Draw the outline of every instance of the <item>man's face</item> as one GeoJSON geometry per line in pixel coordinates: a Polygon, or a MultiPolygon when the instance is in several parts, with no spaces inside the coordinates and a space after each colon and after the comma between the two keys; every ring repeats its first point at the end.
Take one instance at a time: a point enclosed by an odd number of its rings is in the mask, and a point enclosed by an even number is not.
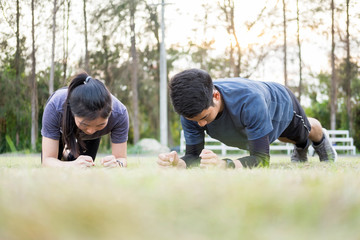
{"type": "Polygon", "coordinates": [[[210,106],[209,108],[205,109],[199,114],[192,118],[187,118],[187,119],[192,121],[196,121],[200,127],[203,127],[208,124],[215,120],[215,119],[220,111],[221,112],[223,109],[220,93],[216,90],[214,90],[213,97],[214,106],[210,106]]]}
{"type": "Polygon", "coordinates": [[[200,127],[204,127],[206,125],[212,122],[216,117],[218,113],[218,112],[214,106],[210,106],[210,107],[204,110],[199,114],[192,118],[187,118],[187,119],[192,121],[196,121],[200,127]]]}

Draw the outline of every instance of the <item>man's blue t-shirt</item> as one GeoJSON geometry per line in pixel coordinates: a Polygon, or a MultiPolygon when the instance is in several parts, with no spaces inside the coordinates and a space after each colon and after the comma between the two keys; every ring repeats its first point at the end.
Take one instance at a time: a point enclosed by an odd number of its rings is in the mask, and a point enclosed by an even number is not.
{"type": "Polygon", "coordinates": [[[181,121],[187,145],[195,145],[204,142],[204,130],[210,136],[220,141],[229,146],[237,147],[241,149],[249,150],[248,141],[258,139],[268,135],[270,143],[276,140],[287,127],[293,118],[293,105],[289,94],[284,86],[278,83],[257,81],[241,78],[233,78],[229,79],[220,79],[213,81],[214,86],[221,94],[224,105],[224,109],[220,116],[212,122],[201,128],[197,122],[188,120],[181,116],[181,121]]]}
{"type": "MultiPolygon", "coordinates": [[[[128,141],[129,122],[129,118],[128,113],[126,108],[117,98],[112,95],[112,111],[109,117],[107,125],[104,129],[98,131],[91,135],[87,135],[81,131],[80,134],[83,140],[89,140],[98,138],[109,133],[111,134],[111,143],[122,143],[128,141]]],[[[63,112],[64,111],[63,106],[64,102],[66,101],[68,90],[67,88],[63,88],[56,91],[50,98],[47,103],[45,107],[43,116],[41,134],[45,137],[56,140],[59,140],[62,133],[62,127],[61,127],[63,112]]]]}

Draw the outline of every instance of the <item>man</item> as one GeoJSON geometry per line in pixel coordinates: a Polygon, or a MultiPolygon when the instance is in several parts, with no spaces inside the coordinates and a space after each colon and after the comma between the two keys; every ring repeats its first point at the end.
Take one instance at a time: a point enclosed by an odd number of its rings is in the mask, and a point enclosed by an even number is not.
{"type": "Polygon", "coordinates": [[[186,154],[180,159],[176,152],[159,155],[158,164],[163,167],[176,167],[183,168],[200,164],[200,167],[212,166],[233,168],[263,166],[268,166],[270,158],[269,145],[277,139],[284,142],[289,142],[295,144],[291,162],[307,162],[307,148],[312,144],[321,161],[336,161],[337,153],[331,145],[319,121],[313,118],[308,118],[294,95],[289,89],[278,83],[254,81],[241,78],[221,79],[213,82],[209,74],[201,69],[189,69],[175,75],[169,84],[171,100],[176,112],[181,115],[181,120],[186,142],[186,154]],[[250,155],[236,160],[224,159],[219,159],[216,154],[209,150],[204,149],[204,137],[205,131],[213,138],[217,139],[227,145],[249,150],[250,155]]]}

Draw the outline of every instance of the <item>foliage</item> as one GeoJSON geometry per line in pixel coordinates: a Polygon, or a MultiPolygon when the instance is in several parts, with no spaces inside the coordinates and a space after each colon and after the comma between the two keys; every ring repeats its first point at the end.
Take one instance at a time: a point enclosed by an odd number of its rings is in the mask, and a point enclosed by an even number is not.
{"type": "Polygon", "coordinates": [[[319,80],[319,87],[317,88],[312,87],[309,91],[309,96],[311,103],[310,107],[306,108],[305,111],[307,115],[307,116],[312,117],[318,119],[321,123],[323,127],[329,129],[330,127],[330,110],[329,101],[328,99],[324,100],[320,100],[318,99],[322,96],[330,96],[328,95],[330,84],[330,75],[329,75],[325,73],[320,73],[317,77],[319,80]]]}
{"type": "MultiPolygon", "coordinates": [[[[228,6],[225,13],[239,15],[241,9],[236,1],[218,1],[218,3],[203,2],[201,10],[193,17],[200,25],[192,30],[192,35],[188,37],[186,45],[167,45],[167,66],[168,76],[184,68],[184,61],[186,67],[199,67],[209,71],[212,78],[222,78],[237,75],[250,78],[254,73],[266,70],[265,65],[272,64],[270,58],[278,55],[282,48],[282,16],[278,2],[274,4],[267,1],[264,6],[259,6],[257,13],[243,22],[235,17],[236,22],[231,23],[231,16],[226,17],[220,6],[228,6]],[[239,47],[234,47],[237,43],[229,41],[222,53],[216,48],[218,39],[226,45],[226,40],[233,39],[235,33],[238,38],[239,47]],[[254,41],[245,44],[248,36],[255,36],[254,41]]],[[[15,3],[1,3],[2,17],[0,35],[0,153],[14,151],[14,147],[19,151],[30,149],[30,134],[31,112],[29,88],[30,65],[29,54],[30,50],[29,38],[25,38],[30,29],[30,25],[24,21],[28,2],[21,5],[20,58],[20,75],[16,80],[15,59],[15,48],[13,44],[15,37],[15,3]]],[[[132,114],[131,65],[130,42],[131,36],[130,27],[129,0],[115,0],[104,3],[89,1],[87,14],[88,18],[90,70],[89,74],[104,81],[112,93],[127,106],[132,124],[132,114]]],[[[138,56],[138,78],[140,137],[159,138],[159,88],[160,6],[153,1],[139,1],[135,12],[136,30],[135,36],[138,56]]],[[[305,110],[308,115],[319,119],[325,128],[330,128],[330,110],[329,106],[330,84],[330,74],[325,70],[310,76],[304,75],[307,85],[303,92],[303,99],[309,98],[312,104],[305,110]]],[[[327,10],[325,1],[315,2],[306,1],[301,7],[304,47],[311,42],[305,38],[307,33],[311,40],[328,35],[328,16],[323,14],[327,10]]],[[[43,54],[38,58],[36,75],[38,90],[39,118],[39,133],[41,129],[42,114],[49,95],[48,91],[49,69],[44,59],[48,58],[46,51],[46,47],[37,42],[37,54],[43,54]]],[[[337,128],[345,129],[349,128],[349,121],[346,111],[346,102],[345,77],[348,71],[346,63],[341,54],[342,50],[337,48],[338,101],[337,128]]],[[[359,120],[360,84],[358,68],[358,59],[355,55],[351,60],[351,98],[353,106],[352,112],[354,120],[354,134],[355,144],[359,147],[360,124],[359,120]]],[[[35,15],[39,18],[35,21],[36,39],[47,38],[53,11],[47,11],[47,7],[52,7],[51,3],[36,1],[35,15]]],[[[72,4],[68,9],[72,9],[70,19],[70,42],[75,40],[75,45],[69,47],[69,60],[74,49],[80,49],[82,44],[83,24],[81,11],[74,11],[76,4],[72,1],[68,1],[72,4]],[[76,33],[71,34],[74,29],[76,33]]],[[[291,7],[291,2],[287,1],[289,56],[289,80],[293,79],[292,86],[296,86],[297,73],[295,69],[297,65],[295,58],[297,52],[290,43],[295,39],[291,31],[295,12],[291,7]]],[[[174,111],[168,98],[169,148],[179,144],[181,126],[178,115],[174,111]]],[[[58,56],[55,71],[55,90],[65,85],[70,81],[64,79],[62,66],[65,60],[58,56]]],[[[57,52],[62,52],[65,42],[65,21],[57,20],[57,52]]],[[[84,67],[84,59],[81,57],[68,63],[67,74],[77,72],[84,67]]],[[[339,47],[343,42],[343,26],[340,21],[344,9],[342,5],[336,10],[339,17],[337,33],[340,37],[336,40],[339,47]]],[[[355,50],[358,45],[356,28],[357,24],[353,20],[351,43],[355,50]]],[[[109,152],[110,140],[107,135],[101,142],[100,150],[109,152]]],[[[134,130],[131,126],[129,134],[129,143],[134,140],[134,130]]],[[[41,136],[37,141],[37,151],[41,150],[41,136]]],[[[311,63],[304,62],[304,71],[310,68],[311,63]]],[[[59,10],[66,10],[62,1],[59,5],[59,10]]],[[[352,2],[351,8],[355,11],[357,4],[352,2]]],[[[64,17],[59,13],[66,11],[58,11],[57,17],[64,17]]],[[[322,37],[317,44],[324,44],[322,37]]]]}
{"type": "MultiPolygon", "coordinates": [[[[306,108],[306,114],[311,117],[317,118],[322,124],[326,128],[330,129],[330,113],[329,96],[331,83],[331,75],[324,72],[322,72],[315,77],[319,80],[319,86],[310,85],[308,89],[308,95],[311,101],[310,107],[306,108]]],[[[346,106],[346,101],[347,95],[345,85],[345,79],[346,63],[344,59],[337,67],[336,71],[337,73],[339,83],[338,84],[338,103],[337,101],[338,108],[337,117],[336,115],[337,123],[337,129],[349,129],[349,120],[347,115],[346,106]]],[[[356,64],[351,63],[351,87],[352,91],[351,100],[353,104],[352,113],[355,119],[357,117],[356,111],[357,113],[360,85],[360,80],[359,75],[356,64]]],[[[357,148],[360,144],[355,132],[354,138],[357,148]]],[[[359,128],[358,123],[354,118],[354,125],[357,130],[359,128]]]]}
{"type": "Polygon", "coordinates": [[[12,146],[5,143],[13,142],[18,150],[19,149],[29,148],[30,136],[27,132],[27,129],[30,129],[30,122],[26,116],[30,116],[30,99],[26,92],[28,88],[27,79],[24,72],[26,59],[25,60],[24,53],[26,50],[24,43],[25,43],[25,37],[20,40],[19,78],[17,79],[15,67],[15,56],[13,47],[8,49],[11,51],[6,51],[8,44],[6,40],[3,40],[1,47],[6,48],[2,50],[5,54],[0,63],[0,83],[1,81],[0,90],[0,120],[1,124],[0,133],[0,153],[13,150],[12,146]],[[5,140],[5,135],[9,139],[5,140]]]}
{"type": "Polygon", "coordinates": [[[356,104],[353,111],[354,125],[354,137],[353,135],[354,141],[354,145],[358,148],[356,149],[360,149],[360,104],[356,104]]]}

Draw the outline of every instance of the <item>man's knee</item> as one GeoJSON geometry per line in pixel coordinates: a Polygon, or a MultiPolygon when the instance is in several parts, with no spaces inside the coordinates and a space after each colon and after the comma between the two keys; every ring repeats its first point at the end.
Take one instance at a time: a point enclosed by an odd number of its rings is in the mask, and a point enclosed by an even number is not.
{"type": "Polygon", "coordinates": [[[312,142],[317,142],[321,140],[323,135],[322,125],[321,124],[317,119],[313,118],[308,118],[309,121],[311,125],[311,130],[309,136],[310,140],[314,141],[312,142]]]}

